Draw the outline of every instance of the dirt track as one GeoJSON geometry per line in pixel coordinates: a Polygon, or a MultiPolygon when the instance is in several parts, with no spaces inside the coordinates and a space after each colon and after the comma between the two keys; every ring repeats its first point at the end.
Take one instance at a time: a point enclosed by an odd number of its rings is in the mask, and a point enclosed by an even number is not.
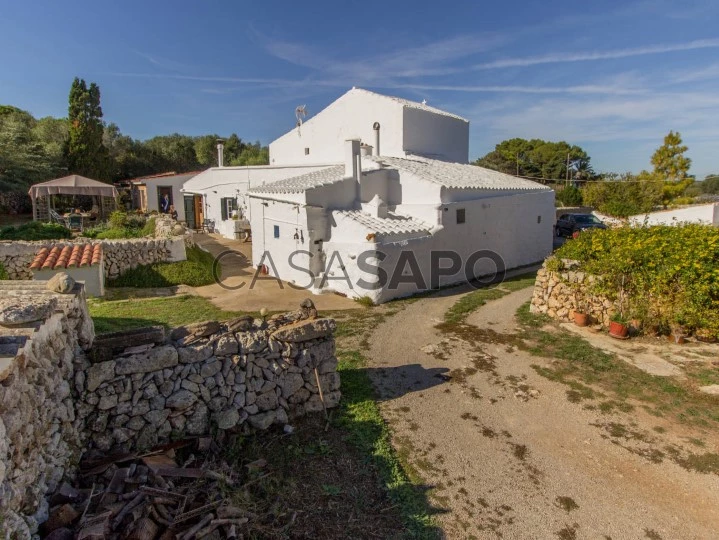
{"type": "MultiPolygon", "coordinates": [[[[380,395],[382,412],[393,430],[395,448],[407,454],[414,469],[434,489],[432,501],[440,513],[438,519],[449,538],[665,538],[716,538],[719,530],[719,476],[690,472],[667,460],[656,464],[626,449],[632,442],[610,438],[600,426],[610,421],[630,423],[636,431],[651,430],[659,421],[638,410],[632,413],[603,414],[567,400],[566,387],[537,375],[531,364],[549,365],[549,359],[537,358],[505,344],[483,344],[478,348],[443,335],[434,327],[458,298],[452,291],[413,302],[379,326],[370,338],[371,375],[380,395]]],[[[515,311],[531,297],[531,287],[490,302],[471,315],[467,322],[502,332],[513,331],[515,311]]]]}

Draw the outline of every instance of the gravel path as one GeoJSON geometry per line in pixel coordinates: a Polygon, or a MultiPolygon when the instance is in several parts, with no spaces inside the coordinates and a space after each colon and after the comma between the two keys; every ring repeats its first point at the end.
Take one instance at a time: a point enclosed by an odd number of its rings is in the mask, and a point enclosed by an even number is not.
{"type": "MultiPolygon", "coordinates": [[[[667,460],[657,464],[631,452],[597,425],[613,420],[629,422],[638,430],[650,430],[660,421],[637,411],[619,418],[567,401],[566,386],[538,376],[530,364],[549,365],[549,359],[535,358],[504,343],[484,343],[479,347],[443,335],[434,327],[459,297],[456,290],[417,300],[379,326],[371,336],[371,376],[379,394],[382,412],[392,428],[395,448],[408,455],[412,466],[427,485],[435,487],[430,500],[439,511],[438,518],[448,538],[665,538],[716,538],[719,527],[719,476],[692,473],[667,460]]],[[[532,296],[530,287],[486,304],[467,319],[472,324],[502,332],[513,332],[515,310],[532,296]]]]}

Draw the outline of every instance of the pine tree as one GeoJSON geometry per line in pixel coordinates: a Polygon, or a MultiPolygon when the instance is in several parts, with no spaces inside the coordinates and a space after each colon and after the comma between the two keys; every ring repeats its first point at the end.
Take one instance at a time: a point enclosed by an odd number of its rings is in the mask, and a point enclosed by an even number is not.
{"type": "Polygon", "coordinates": [[[654,167],[654,172],[664,179],[673,182],[679,182],[687,179],[691,161],[691,159],[683,155],[688,150],[687,146],[682,144],[681,136],[679,132],[670,131],[668,135],[664,138],[664,144],[656,150],[651,159],[651,162],[654,167]]]}
{"type": "Polygon", "coordinates": [[[100,180],[110,180],[110,165],[109,152],[103,144],[104,125],[102,119],[102,109],[100,103],[100,89],[95,83],[91,83],[89,88],[84,80],[76,77],[72,84],[69,96],[68,118],[69,122],[69,136],[66,148],[66,154],[69,172],[100,180]]]}

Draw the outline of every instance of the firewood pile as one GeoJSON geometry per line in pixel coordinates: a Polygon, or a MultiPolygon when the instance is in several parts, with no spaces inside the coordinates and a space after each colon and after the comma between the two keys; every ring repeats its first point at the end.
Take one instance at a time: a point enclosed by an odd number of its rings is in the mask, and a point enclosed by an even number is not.
{"type": "Polygon", "coordinates": [[[240,489],[268,475],[263,473],[264,459],[250,464],[240,484],[240,474],[219,458],[217,445],[209,437],[163,445],[148,452],[105,456],[97,454],[84,457],[75,487],[64,483],[50,499],[50,517],[43,527],[45,538],[53,540],[77,539],[81,540],[122,539],[135,540],[240,539],[247,530],[247,524],[254,517],[252,513],[232,505],[223,495],[234,489],[240,489]]]}

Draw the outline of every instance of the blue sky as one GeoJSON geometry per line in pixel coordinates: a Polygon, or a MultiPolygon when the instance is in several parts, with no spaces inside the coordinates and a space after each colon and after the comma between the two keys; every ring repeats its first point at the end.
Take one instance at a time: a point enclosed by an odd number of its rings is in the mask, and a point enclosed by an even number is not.
{"type": "Polygon", "coordinates": [[[32,2],[0,0],[0,103],[16,105],[38,116],[66,114],[67,94],[74,75],[100,84],[106,121],[116,122],[124,133],[140,139],[173,132],[192,134],[237,132],[241,138],[267,143],[293,127],[295,106],[306,103],[311,116],[354,85],[413,99],[462,115],[471,121],[470,159],[481,156],[505,138],[518,137],[565,140],[585,147],[598,171],[635,171],[649,167],[650,155],[670,129],[680,131],[693,159],[692,172],[700,178],[719,169],[719,3],[715,0],[647,0],[615,2],[505,1],[400,2],[367,0],[354,3],[335,1],[277,2],[212,1],[32,2]]]}

